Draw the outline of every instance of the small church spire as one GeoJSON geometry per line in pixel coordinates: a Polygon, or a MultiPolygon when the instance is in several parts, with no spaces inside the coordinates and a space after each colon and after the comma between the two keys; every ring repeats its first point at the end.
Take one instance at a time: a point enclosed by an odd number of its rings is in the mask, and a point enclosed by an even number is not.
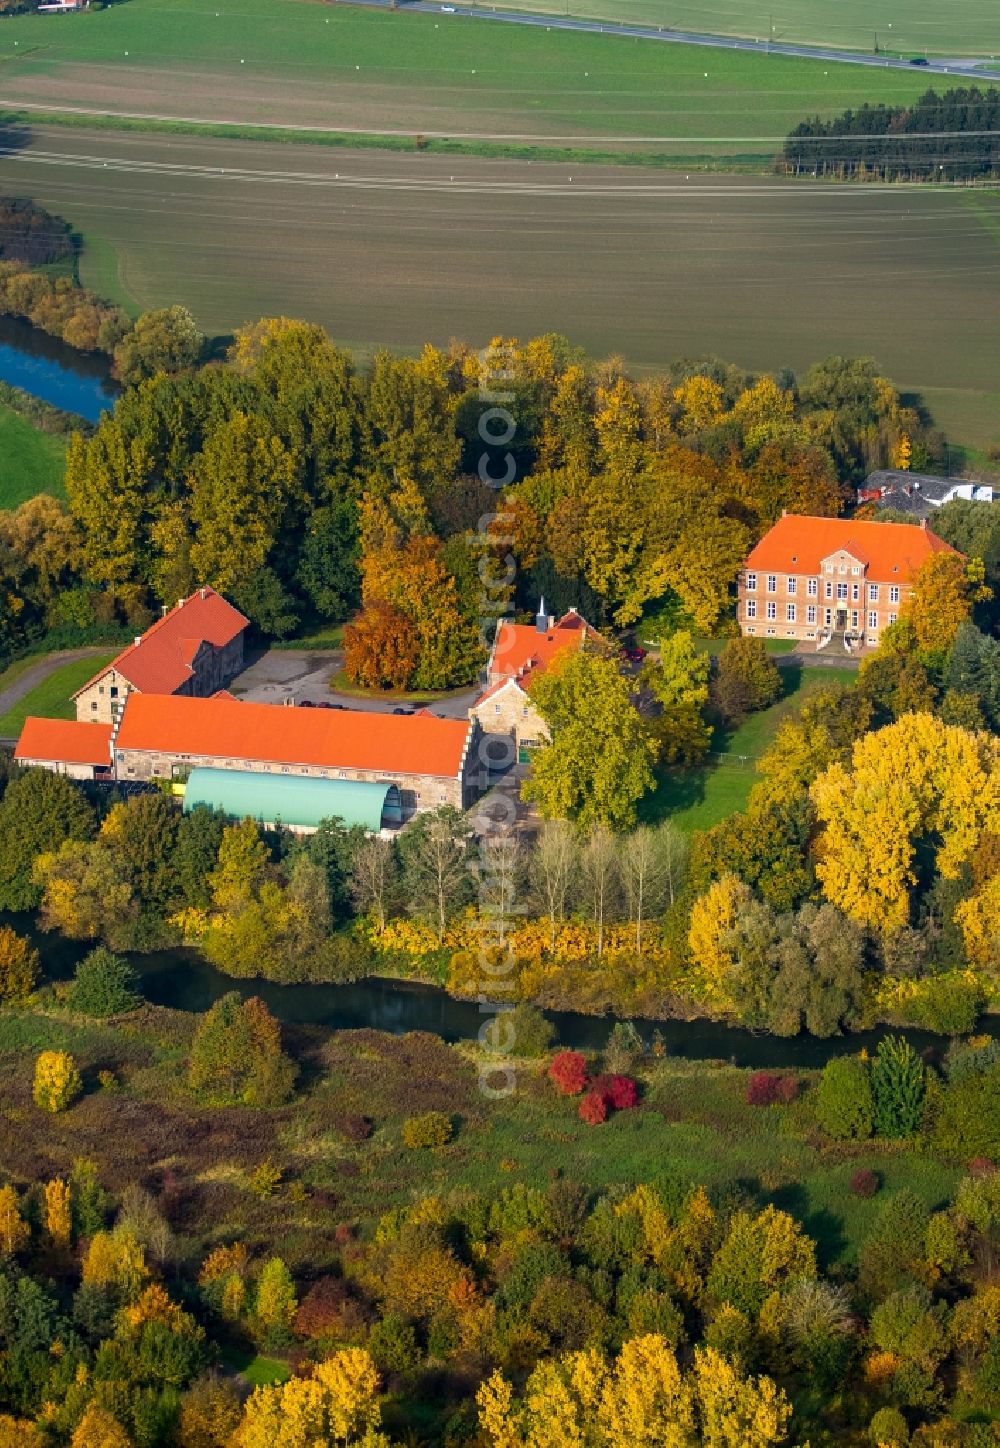
{"type": "Polygon", "coordinates": [[[546,633],[548,629],[549,623],[545,607],[544,595],[540,599],[539,609],[536,618],[536,630],[540,633],[546,633]]]}

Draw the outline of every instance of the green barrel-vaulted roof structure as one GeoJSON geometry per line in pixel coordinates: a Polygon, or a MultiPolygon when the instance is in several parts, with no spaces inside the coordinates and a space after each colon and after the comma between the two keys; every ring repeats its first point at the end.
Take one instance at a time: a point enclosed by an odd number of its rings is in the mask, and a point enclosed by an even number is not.
{"type": "Polygon", "coordinates": [[[400,823],[401,803],[398,787],[391,782],[379,783],[199,767],[192,770],[185,788],[183,809],[186,814],[198,806],[206,806],[238,819],[250,818],[267,823],[279,822],[292,829],[316,829],[324,819],[339,818],[347,828],[358,824],[371,834],[379,831],[383,824],[400,823]]]}

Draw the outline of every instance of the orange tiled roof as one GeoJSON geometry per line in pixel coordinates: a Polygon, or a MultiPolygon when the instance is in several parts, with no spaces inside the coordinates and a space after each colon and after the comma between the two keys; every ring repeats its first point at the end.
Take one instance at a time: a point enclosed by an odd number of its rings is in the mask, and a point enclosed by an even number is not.
{"type": "Polygon", "coordinates": [[[467,721],[443,719],[424,711],[408,716],[348,710],[309,709],[247,702],[217,697],[201,698],[133,693],[128,696],[116,741],[118,750],[136,750],[173,756],[205,756],[216,759],[247,759],[266,763],[369,770],[387,775],[412,774],[451,778],[459,776],[471,728],[467,721]]]}
{"type": "Polygon", "coordinates": [[[53,719],[29,716],[25,720],[15,751],[15,759],[22,761],[50,761],[74,764],[110,765],[112,726],[106,724],[53,719]]]}
{"type": "Polygon", "coordinates": [[[915,525],[785,514],[759,541],[746,560],[746,569],[784,573],[817,574],[822,560],[842,548],[868,567],[868,579],[875,581],[907,581],[929,555],[936,553],[957,551],[928,528],[915,525]]]}
{"type": "Polygon", "coordinates": [[[570,610],[543,634],[533,625],[513,624],[506,620],[502,621],[498,630],[490,662],[489,673],[492,680],[514,679],[524,687],[533,673],[546,669],[557,655],[571,647],[579,647],[586,638],[599,639],[597,632],[574,610],[570,610]]]}
{"type": "Polygon", "coordinates": [[[220,648],[233,640],[247,626],[248,620],[214,590],[206,587],[198,590],[156,622],[133,644],[123,651],[75,694],[73,698],[114,668],[140,692],[171,695],[192,676],[194,659],[203,641],[220,648]]]}

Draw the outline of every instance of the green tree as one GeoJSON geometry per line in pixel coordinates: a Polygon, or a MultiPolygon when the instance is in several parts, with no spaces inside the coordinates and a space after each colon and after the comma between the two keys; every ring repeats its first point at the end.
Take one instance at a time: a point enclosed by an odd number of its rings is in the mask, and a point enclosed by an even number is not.
{"type": "Polygon", "coordinates": [[[837,1056],[826,1063],[816,1093],[814,1107],[818,1123],[828,1134],[838,1140],[865,1139],[871,1136],[875,1122],[874,1104],[869,1066],[866,1061],[856,1056],[837,1056]]]}
{"type": "Polygon", "coordinates": [[[781,695],[781,679],[778,669],[767,653],[763,640],[751,637],[737,637],[727,641],[719,657],[711,688],[713,702],[725,719],[733,720],[747,713],[759,711],[773,703],[781,695]]]}
{"type": "Polygon", "coordinates": [[[295,1077],[295,1064],[282,1052],[279,1026],[262,1001],[255,997],[243,1001],[237,992],[232,992],[220,998],[200,1021],[193,1039],[188,1077],[191,1089],[215,1101],[269,1107],[281,1104],[290,1095],[295,1077]]]}
{"type": "Polygon", "coordinates": [[[204,806],[199,806],[177,820],[176,842],[171,862],[181,902],[188,907],[207,908],[212,900],[212,889],[209,878],[217,866],[225,828],[224,816],[204,806]]]}
{"type": "Polygon", "coordinates": [[[159,373],[176,373],[196,365],[204,349],[205,337],[199,330],[191,313],[184,306],[174,305],[142,314],[114,351],[115,373],[127,387],[159,373]]]}
{"type": "Polygon", "coordinates": [[[656,743],[660,761],[669,764],[681,763],[691,765],[703,757],[710,746],[711,732],[702,714],[709,697],[710,657],[696,649],[690,633],[680,630],[661,641],[658,660],[646,666],[641,677],[660,706],[660,713],[650,721],[650,732],[656,743]]]}
{"type": "Polygon", "coordinates": [[[96,1018],[104,1018],[134,1010],[143,999],[137,989],[137,975],[127,960],[104,947],[99,947],[85,956],[77,967],[67,1001],[71,1010],[96,1018]]]}
{"type": "Polygon", "coordinates": [[[297,583],[309,599],[316,613],[325,620],[340,622],[346,619],[357,606],[360,599],[360,578],[358,568],[357,516],[354,507],[345,499],[339,499],[328,506],[316,509],[309,517],[296,576],[297,583]]]}
{"type": "Polygon", "coordinates": [[[67,454],[66,489],[71,512],[84,531],[83,559],[87,576],[93,583],[113,589],[129,582],[140,570],[145,559],[147,511],[154,460],[143,438],[127,435],[117,415],[105,414],[93,436],[85,441],[81,434],[73,434],[67,454]]]}
{"type": "Polygon", "coordinates": [[[79,788],[64,777],[41,769],[32,769],[14,778],[7,787],[0,804],[0,909],[22,911],[34,908],[40,903],[42,890],[33,880],[34,861],[39,856],[56,850],[66,840],[85,841],[93,835],[95,823],[94,813],[79,788]]]}
{"type": "Polygon", "coordinates": [[[708,1292],[716,1303],[728,1303],[752,1317],[756,1317],[769,1295],[792,1283],[816,1278],[815,1245],[789,1215],[769,1206],[756,1216],[741,1210],[734,1215],[727,1234],[713,1260],[707,1283],[708,1292]]]}
{"type": "Polygon", "coordinates": [[[913,1135],[920,1129],[926,1086],[926,1071],[919,1057],[903,1037],[886,1037],[880,1043],[872,1065],[871,1075],[876,1134],[886,1137],[904,1137],[913,1135]]]}
{"type": "Polygon", "coordinates": [[[536,802],[546,818],[572,817],[584,828],[598,822],[620,830],[634,825],[637,803],[653,785],[652,747],[632,702],[630,685],[612,660],[581,650],[568,655],[533,681],[529,691],[550,732],[550,739],[534,753],[532,773],[522,789],[525,798],[536,802]]]}
{"type": "Polygon", "coordinates": [[[224,827],[215,867],[207,877],[213,903],[221,911],[232,911],[248,903],[263,880],[268,857],[266,846],[260,838],[258,828],[252,820],[246,819],[240,823],[224,827]]]}
{"type": "Polygon", "coordinates": [[[113,806],[102,823],[99,838],[113,853],[121,874],[128,882],[142,908],[155,914],[166,914],[175,900],[177,887],[172,862],[178,834],[179,817],[171,801],[160,793],[139,795],[113,806]]]}
{"type": "Polygon", "coordinates": [[[188,481],[191,493],[191,516],[194,532],[190,561],[197,575],[224,592],[263,567],[277,538],[284,510],[296,475],[296,458],[258,415],[236,411],[210,433],[200,454],[194,461],[188,481]]]}

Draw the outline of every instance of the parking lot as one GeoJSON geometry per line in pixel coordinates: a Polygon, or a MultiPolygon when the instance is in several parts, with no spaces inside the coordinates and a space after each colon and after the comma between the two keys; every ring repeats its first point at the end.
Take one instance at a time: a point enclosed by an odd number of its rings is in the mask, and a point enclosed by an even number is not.
{"type": "MultiPolygon", "coordinates": [[[[247,668],[229,686],[230,693],[243,701],[273,704],[293,704],[310,707],[337,707],[383,713],[412,712],[415,706],[405,700],[332,692],[328,682],[343,668],[344,656],[342,650],[313,650],[271,649],[252,660],[247,668]]],[[[443,717],[464,718],[481,689],[477,687],[450,694],[427,705],[430,711],[443,717]]]]}

